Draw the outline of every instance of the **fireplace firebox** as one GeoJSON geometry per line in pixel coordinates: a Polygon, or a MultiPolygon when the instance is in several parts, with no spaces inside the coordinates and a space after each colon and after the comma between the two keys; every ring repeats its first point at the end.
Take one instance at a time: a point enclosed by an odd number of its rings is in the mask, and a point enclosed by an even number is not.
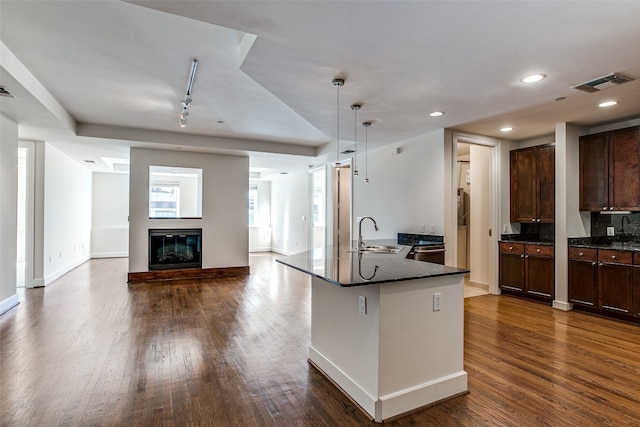
{"type": "Polygon", "coordinates": [[[202,240],[202,229],[149,229],[149,270],[162,270],[179,269],[202,268],[202,258],[201,254],[202,240]]]}

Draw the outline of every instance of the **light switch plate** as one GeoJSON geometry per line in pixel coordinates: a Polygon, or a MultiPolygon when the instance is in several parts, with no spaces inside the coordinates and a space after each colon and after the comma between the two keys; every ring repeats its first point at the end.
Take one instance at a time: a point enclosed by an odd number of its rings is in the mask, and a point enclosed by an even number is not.
{"type": "Polygon", "coordinates": [[[362,314],[366,314],[366,297],[364,296],[359,296],[359,312],[362,314]]]}

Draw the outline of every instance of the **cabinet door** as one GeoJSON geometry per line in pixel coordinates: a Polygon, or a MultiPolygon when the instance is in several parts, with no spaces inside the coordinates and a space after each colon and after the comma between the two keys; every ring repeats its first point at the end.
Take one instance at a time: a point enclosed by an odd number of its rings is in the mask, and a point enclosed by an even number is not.
{"type": "Polygon", "coordinates": [[[526,255],[525,276],[525,286],[526,294],[542,297],[549,299],[553,299],[555,294],[554,271],[554,258],[526,255]]]}
{"type": "Polygon", "coordinates": [[[538,172],[538,214],[537,218],[543,223],[553,223],[555,216],[555,147],[540,147],[538,150],[538,160],[537,164],[538,172]]]}
{"type": "Polygon", "coordinates": [[[569,260],[568,265],[568,273],[569,299],[571,303],[589,307],[596,307],[597,303],[597,262],[589,260],[569,260]]]}
{"type": "Polygon", "coordinates": [[[580,136],[579,149],[579,179],[580,183],[579,198],[579,209],[582,211],[599,211],[608,209],[609,205],[608,194],[608,175],[609,153],[606,133],[580,136]]]}
{"type": "Polygon", "coordinates": [[[513,291],[524,292],[524,254],[508,253],[500,253],[500,284],[501,288],[513,291]]]}
{"type": "Polygon", "coordinates": [[[510,190],[511,210],[511,222],[535,222],[538,216],[537,211],[537,190],[538,186],[537,169],[536,165],[537,159],[535,147],[531,147],[526,149],[511,151],[510,156],[510,162],[511,186],[510,190]]]}
{"type": "Polygon", "coordinates": [[[633,267],[629,265],[616,264],[610,263],[599,263],[598,270],[598,308],[606,311],[629,315],[633,314],[632,302],[633,298],[633,267]]]}
{"type": "Polygon", "coordinates": [[[634,304],[634,317],[640,317],[640,267],[635,265],[634,270],[634,292],[633,296],[634,304]]]}
{"type": "Polygon", "coordinates": [[[638,128],[634,127],[610,132],[609,149],[610,160],[609,173],[609,205],[615,210],[636,210],[640,209],[640,147],[638,135],[638,128]]]}

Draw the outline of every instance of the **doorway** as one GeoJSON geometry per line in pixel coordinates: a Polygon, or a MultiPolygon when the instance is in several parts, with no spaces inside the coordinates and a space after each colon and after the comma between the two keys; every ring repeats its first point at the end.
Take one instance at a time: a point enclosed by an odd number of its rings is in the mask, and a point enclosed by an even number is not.
{"type": "Polygon", "coordinates": [[[25,288],[33,288],[33,235],[34,213],[33,209],[34,181],[34,144],[20,141],[18,149],[17,168],[17,234],[16,247],[17,251],[16,266],[16,290],[20,301],[24,300],[25,292],[25,288]]]}
{"type": "Polygon", "coordinates": [[[481,288],[485,292],[499,295],[498,276],[497,242],[499,237],[500,187],[501,146],[499,140],[479,135],[464,134],[452,132],[449,147],[450,156],[447,162],[447,175],[450,179],[447,184],[451,196],[447,200],[445,224],[447,246],[451,249],[449,263],[470,270],[468,281],[481,288]],[[458,205],[462,206],[458,216],[458,205]]]}
{"type": "Polygon", "coordinates": [[[326,234],[327,214],[326,210],[327,192],[327,184],[326,169],[323,167],[310,171],[311,201],[311,217],[310,226],[309,249],[316,249],[326,246],[326,234]]]}

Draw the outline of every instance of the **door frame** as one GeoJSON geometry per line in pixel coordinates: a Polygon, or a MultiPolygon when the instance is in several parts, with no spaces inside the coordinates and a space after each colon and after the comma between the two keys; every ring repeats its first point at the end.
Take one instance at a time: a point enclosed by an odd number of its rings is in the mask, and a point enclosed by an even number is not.
{"type": "Polygon", "coordinates": [[[26,163],[25,202],[26,200],[25,211],[25,275],[24,280],[25,288],[34,288],[34,251],[35,245],[34,238],[35,216],[35,154],[35,143],[32,141],[24,141],[20,140],[18,144],[19,148],[23,148],[27,150],[26,163]]]}
{"type": "Polygon", "coordinates": [[[480,135],[470,134],[453,131],[449,131],[445,135],[445,188],[447,189],[445,197],[445,239],[447,246],[447,265],[457,265],[457,218],[456,189],[457,146],[458,142],[484,146],[490,148],[490,166],[491,172],[489,194],[490,192],[490,228],[491,234],[489,238],[490,246],[496,249],[489,252],[489,292],[496,295],[500,294],[498,275],[498,242],[500,235],[500,208],[503,204],[502,196],[500,191],[501,175],[502,177],[501,146],[502,140],[480,135]]]}

